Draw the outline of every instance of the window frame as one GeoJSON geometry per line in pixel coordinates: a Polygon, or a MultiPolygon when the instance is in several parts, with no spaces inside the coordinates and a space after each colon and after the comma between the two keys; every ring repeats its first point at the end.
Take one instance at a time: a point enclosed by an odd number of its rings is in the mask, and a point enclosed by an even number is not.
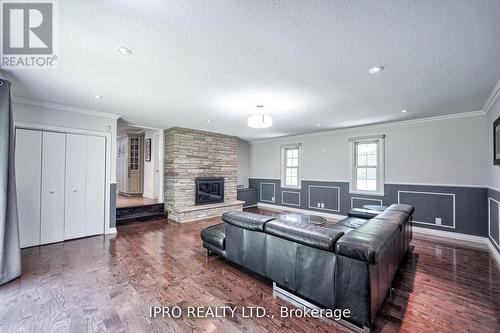
{"type": "Polygon", "coordinates": [[[353,138],[349,138],[350,146],[350,174],[349,193],[352,194],[364,195],[381,196],[385,196],[385,135],[375,135],[377,136],[372,136],[353,138]],[[377,143],[377,163],[376,168],[377,180],[376,182],[377,186],[375,191],[369,190],[361,190],[357,189],[357,148],[358,144],[366,144],[369,143],[377,143]]]}
{"type": "Polygon", "coordinates": [[[295,144],[289,144],[281,146],[281,188],[297,189],[301,189],[301,184],[302,176],[301,178],[302,166],[301,143],[295,144]],[[286,179],[287,159],[286,154],[287,150],[290,150],[295,148],[298,152],[297,175],[297,185],[286,185],[286,179]]]}

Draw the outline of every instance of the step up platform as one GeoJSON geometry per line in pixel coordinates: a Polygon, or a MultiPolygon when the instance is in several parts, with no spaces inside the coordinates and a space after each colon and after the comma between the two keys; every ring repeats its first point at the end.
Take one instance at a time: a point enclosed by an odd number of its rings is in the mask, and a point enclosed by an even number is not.
{"type": "Polygon", "coordinates": [[[140,222],[147,221],[157,219],[167,218],[168,216],[164,209],[164,203],[157,203],[155,204],[141,205],[137,206],[117,208],[116,211],[116,225],[122,225],[136,222],[140,222]]]}

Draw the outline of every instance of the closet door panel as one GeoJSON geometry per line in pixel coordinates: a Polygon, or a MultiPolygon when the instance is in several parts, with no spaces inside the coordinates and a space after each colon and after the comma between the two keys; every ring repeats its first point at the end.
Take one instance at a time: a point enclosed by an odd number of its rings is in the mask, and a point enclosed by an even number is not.
{"type": "Polygon", "coordinates": [[[106,150],[105,138],[89,136],[87,139],[87,153],[86,157],[87,179],[86,183],[87,188],[86,199],[86,214],[85,231],[86,235],[104,234],[105,208],[105,172],[106,150]]]}
{"type": "Polygon", "coordinates": [[[86,197],[86,180],[87,148],[87,137],[82,135],[66,134],[66,175],[65,198],[65,212],[64,235],[64,239],[69,239],[82,237],[86,236],[85,231],[85,221],[86,207],[85,203],[86,197]]]}
{"type": "Polygon", "coordinates": [[[64,215],[65,195],[64,191],[65,187],[65,134],[48,132],[43,132],[42,155],[42,175],[41,204],[41,224],[40,243],[42,244],[62,241],[64,238],[64,215]]]}
{"type": "Polygon", "coordinates": [[[20,243],[22,248],[26,247],[39,245],[40,241],[40,225],[41,175],[42,131],[17,129],[16,134],[15,151],[16,177],[19,223],[20,243]]]}

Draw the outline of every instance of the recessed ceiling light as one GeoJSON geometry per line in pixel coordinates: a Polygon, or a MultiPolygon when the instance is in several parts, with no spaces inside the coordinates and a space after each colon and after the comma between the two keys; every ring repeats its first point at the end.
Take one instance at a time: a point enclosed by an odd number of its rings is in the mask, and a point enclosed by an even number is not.
{"type": "Polygon", "coordinates": [[[383,70],[385,68],[382,66],[377,66],[372,68],[368,71],[372,74],[378,73],[379,72],[383,70]]]}
{"type": "Polygon", "coordinates": [[[317,125],[316,123],[316,127],[321,127],[321,124],[318,123],[317,125]]]}
{"type": "Polygon", "coordinates": [[[93,97],[96,99],[101,99],[104,97],[101,95],[94,95],[93,97]]]}
{"type": "Polygon", "coordinates": [[[128,56],[132,55],[132,50],[129,49],[129,48],[122,46],[121,47],[120,46],[118,50],[122,55],[126,55],[128,56]]]}
{"type": "Polygon", "coordinates": [[[408,109],[404,109],[400,111],[403,113],[407,113],[410,111],[408,109]]]}

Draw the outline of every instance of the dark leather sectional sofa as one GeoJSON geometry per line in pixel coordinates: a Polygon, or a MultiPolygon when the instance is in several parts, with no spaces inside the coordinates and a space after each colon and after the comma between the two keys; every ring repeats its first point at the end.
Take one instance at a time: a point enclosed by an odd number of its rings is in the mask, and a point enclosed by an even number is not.
{"type": "Polygon", "coordinates": [[[358,209],[351,210],[347,218],[336,223],[307,223],[238,211],[225,213],[222,218],[224,223],[207,228],[202,231],[203,246],[211,252],[221,255],[228,260],[270,279],[279,287],[321,308],[338,309],[349,309],[351,314],[346,320],[361,328],[370,328],[388,292],[395,273],[408,250],[412,236],[412,216],[415,209],[410,205],[396,204],[381,212],[358,209]]]}

